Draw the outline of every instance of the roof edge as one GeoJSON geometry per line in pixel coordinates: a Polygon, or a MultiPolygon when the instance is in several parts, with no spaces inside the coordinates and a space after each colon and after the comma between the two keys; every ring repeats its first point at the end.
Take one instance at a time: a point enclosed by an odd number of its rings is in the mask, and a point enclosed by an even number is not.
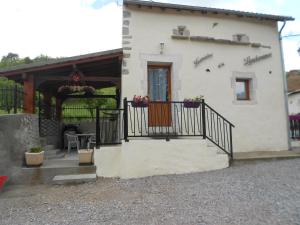
{"type": "Polygon", "coordinates": [[[295,94],[300,93],[300,89],[295,89],[297,90],[294,90],[290,92],[288,92],[288,96],[295,94]]]}
{"type": "Polygon", "coordinates": [[[172,9],[181,10],[202,11],[210,12],[215,13],[219,13],[230,14],[239,16],[254,17],[278,21],[291,21],[296,20],[292,17],[288,16],[284,16],[267,14],[257,13],[242,11],[224,9],[196,6],[178,4],[170,3],[165,3],[152,1],[134,0],[124,0],[123,2],[124,4],[140,6],[157,7],[172,9]]]}
{"type": "Polygon", "coordinates": [[[37,62],[28,64],[24,64],[10,67],[8,68],[0,69],[0,76],[6,76],[8,72],[10,74],[13,73],[20,73],[20,71],[26,72],[30,72],[33,70],[41,68],[52,65],[58,65],[72,62],[73,61],[79,60],[83,60],[101,57],[104,57],[110,55],[114,55],[123,54],[123,48],[117,48],[119,49],[115,49],[104,51],[86,54],[62,58],[54,59],[44,62],[37,62]]]}

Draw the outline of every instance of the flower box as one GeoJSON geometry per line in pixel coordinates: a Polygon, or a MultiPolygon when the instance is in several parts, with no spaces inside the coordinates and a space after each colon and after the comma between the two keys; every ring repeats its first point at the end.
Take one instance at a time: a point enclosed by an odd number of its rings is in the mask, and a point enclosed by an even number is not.
{"type": "Polygon", "coordinates": [[[148,107],[149,104],[146,102],[131,102],[132,107],[138,107],[143,108],[148,107]]]}
{"type": "Polygon", "coordinates": [[[184,107],[187,108],[199,108],[200,104],[200,102],[198,101],[185,101],[184,103],[184,107]]]}

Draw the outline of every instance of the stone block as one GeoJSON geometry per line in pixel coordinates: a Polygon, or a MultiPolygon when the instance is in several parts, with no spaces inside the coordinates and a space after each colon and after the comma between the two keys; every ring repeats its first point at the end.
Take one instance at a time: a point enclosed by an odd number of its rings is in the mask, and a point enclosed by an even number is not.
{"type": "Polygon", "coordinates": [[[131,16],[131,12],[127,11],[124,10],[123,13],[123,18],[130,18],[131,16]]]}
{"type": "Polygon", "coordinates": [[[129,20],[123,20],[123,25],[128,26],[129,26],[130,22],[129,20]]]}
{"type": "Polygon", "coordinates": [[[129,28],[127,27],[123,27],[123,35],[129,35],[129,28]]]}
{"type": "Polygon", "coordinates": [[[129,70],[127,69],[123,69],[122,72],[123,75],[128,75],[129,74],[129,70]]]}
{"type": "Polygon", "coordinates": [[[128,41],[123,41],[122,43],[124,44],[122,45],[126,45],[131,43],[128,41]]]}

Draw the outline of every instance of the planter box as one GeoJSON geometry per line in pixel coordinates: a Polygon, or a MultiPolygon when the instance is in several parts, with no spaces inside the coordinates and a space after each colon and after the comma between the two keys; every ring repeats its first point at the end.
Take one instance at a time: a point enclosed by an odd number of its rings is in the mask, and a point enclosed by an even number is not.
{"type": "Polygon", "coordinates": [[[35,153],[25,152],[25,157],[27,167],[28,166],[38,166],[42,165],[44,158],[44,151],[37,153],[35,153]]]}
{"type": "Polygon", "coordinates": [[[132,107],[139,107],[143,108],[148,107],[149,104],[144,102],[131,102],[132,107]]]}
{"type": "Polygon", "coordinates": [[[78,149],[79,160],[79,164],[93,164],[93,151],[95,150],[89,149],[80,149],[79,151],[78,149]]]}
{"type": "Polygon", "coordinates": [[[193,102],[191,101],[189,102],[184,102],[184,107],[187,108],[199,108],[200,104],[201,103],[197,101],[193,102]]]}

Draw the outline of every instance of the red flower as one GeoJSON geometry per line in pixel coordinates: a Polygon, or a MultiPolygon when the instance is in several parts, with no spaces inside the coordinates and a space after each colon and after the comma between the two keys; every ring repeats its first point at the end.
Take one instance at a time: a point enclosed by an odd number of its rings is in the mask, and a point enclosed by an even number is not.
{"type": "Polygon", "coordinates": [[[2,189],[4,184],[8,179],[8,176],[0,176],[0,189],[2,189]]]}

